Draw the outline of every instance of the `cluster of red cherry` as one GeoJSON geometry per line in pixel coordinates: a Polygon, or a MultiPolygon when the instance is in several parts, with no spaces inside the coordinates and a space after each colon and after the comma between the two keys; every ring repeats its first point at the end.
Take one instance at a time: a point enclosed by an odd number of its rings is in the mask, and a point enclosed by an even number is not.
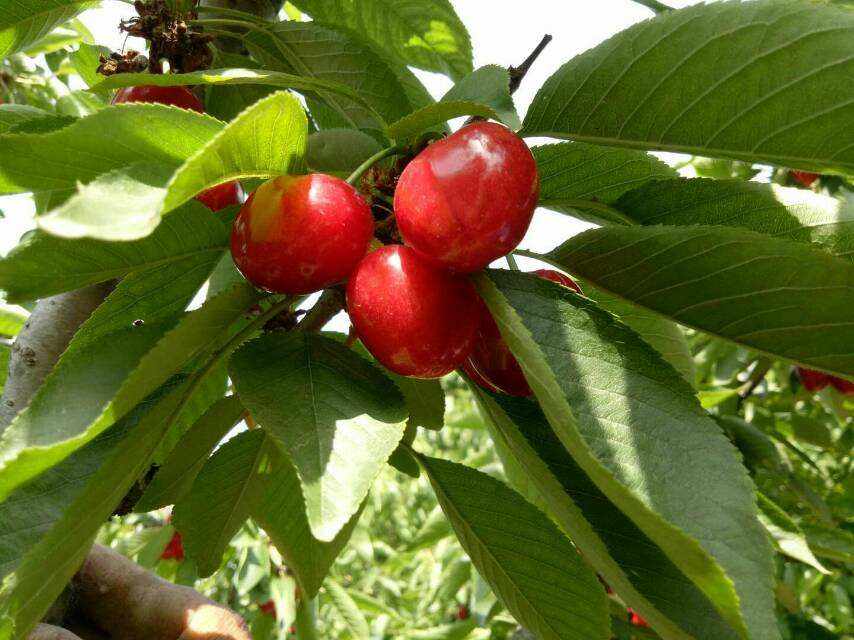
{"type": "Polygon", "coordinates": [[[812,393],[820,391],[829,386],[833,387],[842,394],[847,396],[854,395],[854,382],[849,381],[820,371],[797,367],[796,371],[801,383],[806,390],[812,393]]]}
{"type": "MultiPolygon", "coordinates": [[[[539,182],[535,160],[524,142],[503,125],[479,121],[427,147],[406,166],[396,186],[393,203],[397,226],[404,243],[382,246],[374,239],[375,223],[370,207],[354,187],[337,177],[319,173],[273,178],[256,189],[241,208],[233,227],[230,249],[237,268],[252,284],[269,292],[296,295],[314,292],[347,280],[347,308],[357,336],[380,363],[400,375],[436,379],[460,367],[483,388],[515,395],[531,395],[519,365],[502,339],[494,320],[466,277],[513,250],[527,231],[538,200],[539,182]]],[[[138,87],[120,90],[113,102],[156,102],[203,112],[203,104],[185,87],[138,87]]],[[[197,196],[214,211],[241,201],[239,183],[226,183],[197,196]]],[[[580,292],[574,280],[555,271],[539,270],[538,275],[580,292]]]]}

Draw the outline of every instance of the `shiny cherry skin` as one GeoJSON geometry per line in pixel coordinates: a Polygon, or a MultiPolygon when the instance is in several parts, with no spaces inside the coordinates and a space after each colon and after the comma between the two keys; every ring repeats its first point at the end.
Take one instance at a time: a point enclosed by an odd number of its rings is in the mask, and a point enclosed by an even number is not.
{"type": "MultiPolygon", "coordinates": [[[[496,323],[485,304],[481,303],[479,328],[473,351],[462,368],[476,384],[489,391],[498,391],[509,395],[523,397],[533,394],[526,380],[521,367],[504,340],[496,323]]],[[[581,293],[580,287],[570,277],[553,270],[542,269],[533,272],[541,278],[552,281],[581,293]]]]}
{"type": "Polygon", "coordinates": [[[800,367],[796,367],[796,371],[803,387],[809,392],[814,393],[822,390],[830,384],[831,380],[830,376],[822,372],[800,367]]]}
{"type": "Polygon", "coordinates": [[[232,181],[215,186],[197,195],[196,199],[209,208],[212,212],[217,212],[230,206],[241,204],[243,199],[243,190],[239,181],[232,181]]]}
{"type": "Polygon", "coordinates": [[[187,87],[179,86],[164,87],[154,86],[136,86],[119,89],[113,99],[113,104],[132,103],[152,103],[177,106],[181,108],[195,111],[200,113],[204,113],[204,105],[187,87]]]}
{"type": "Polygon", "coordinates": [[[539,194],[539,180],[535,161],[527,145],[506,127],[492,122],[477,122],[463,128],[446,138],[432,144],[408,164],[400,177],[394,196],[394,208],[399,230],[406,244],[443,267],[461,273],[469,273],[480,270],[518,245],[529,227],[539,194]]]}
{"type": "Polygon", "coordinates": [[[459,367],[471,351],[478,323],[479,299],[472,285],[464,278],[438,268],[408,247],[400,245],[388,245],[370,253],[364,258],[350,278],[347,288],[347,303],[349,315],[359,338],[378,361],[390,370],[401,375],[420,378],[438,378],[459,367]]]}
{"type": "Polygon", "coordinates": [[[353,187],[337,177],[321,174],[281,176],[268,181],[256,189],[242,207],[234,223],[231,236],[231,254],[238,269],[252,285],[271,292],[287,294],[306,294],[325,288],[346,279],[366,253],[373,233],[374,223],[369,206],[353,187]]]}

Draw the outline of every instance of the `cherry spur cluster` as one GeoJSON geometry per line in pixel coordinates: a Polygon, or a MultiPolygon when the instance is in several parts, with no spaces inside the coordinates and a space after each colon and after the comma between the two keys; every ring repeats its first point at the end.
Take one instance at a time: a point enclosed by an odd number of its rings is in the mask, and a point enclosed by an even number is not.
{"type": "MultiPolygon", "coordinates": [[[[347,309],[357,336],[380,363],[399,375],[434,379],[460,368],[485,389],[521,396],[532,394],[519,365],[502,338],[495,321],[467,277],[511,252],[527,233],[538,199],[539,181],[535,160],[526,144],[505,126],[489,122],[475,122],[425,148],[403,169],[394,192],[394,217],[404,244],[382,244],[374,238],[376,227],[370,206],[354,187],[337,177],[319,173],[280,176],[263,183],[248,197],[234,221],[230,252],[239,271],[252,285],[273,293],[295,295],[308,294],[346,281],[347,309]]],[[[203,104],[185,87],[141,86],[120,90],[113,102],[157,102],[202,112],[203,104]]],[[[239,183],[229,182],[204,192],[196,198],[215,211],[240,202],[243,196],[239,183]]],[[[535,274],[580,292],[578,285],[568,275],[542,269],[535,274]]]]}

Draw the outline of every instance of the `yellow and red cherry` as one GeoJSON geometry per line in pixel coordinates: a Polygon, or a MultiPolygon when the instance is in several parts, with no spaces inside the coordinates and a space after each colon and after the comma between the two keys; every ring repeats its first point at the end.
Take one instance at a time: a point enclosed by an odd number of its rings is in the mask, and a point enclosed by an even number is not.
{"type": "MultiPolygon", "coordinates": [[[[480,319],[477,337],[471,354],[462,368],[476,384],[489,391],[497,390],[508,395],[524,397],[532,395],[532,391],[517,360],[504,340],[496,323],[485,304],[480,304],[480,319]]],[[[534,272],[539,277],[560,284],[581,294],[581,289],[570,276],[552,270],[542,269],[534,272]]]]}
{"type": "Polygon", "coordinates": [[[238,213],[231,234],[231,253],[236,266],[248,281],[260,288],[274,293],[303,294],[323,289],[346,279],[366,253],[373,233],[374,222],[369,206],[353,187],[337,177],[323,174],[280,176],[264,183],[254,191],[238,213]]]}
{"type": "Polygon", "coordinates": [[[478,271],[494,260],[509,253],[522,239],[529,227],[539,194],[539,180],[535,161],[527,145],[505,126],[489,122],[476,122],[429,146],[407,165],[400,178],[395,191],[394,206],[398,228],[406,245],[444,268],[463,273],[478,271]]]}
{"type": "Polygon", "coordinates": [[[402,245],[387,245],[368,254],[350,277],[347,288],[347,308],[356,333],[370,353],[386,368],[401,375],[420,378],[438,378],[458,368],[470,353],[479,321],[479,299],[472,285],[465,278],[438,268],[410,248],[402,245]]]}

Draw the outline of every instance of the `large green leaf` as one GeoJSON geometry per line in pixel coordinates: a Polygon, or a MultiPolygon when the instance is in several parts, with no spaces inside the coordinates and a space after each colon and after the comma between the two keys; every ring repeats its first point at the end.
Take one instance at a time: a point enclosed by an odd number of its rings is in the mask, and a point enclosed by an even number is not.
{"type": "MultiPolygon", "coordinates": [[[[320,78],[303,76],[267,70],[246,68],[228,68],[226,69],[214,69],[178,74],[142,74],[134,73],[118,74],[102,79],[99,83],[92,87],[92,91],[106,91],[124,87],[143,85],[168,86],[190,86],[194,85],[229,86],[261,85],[305,91],[329,92],[333,94],[338,94],[361,104],[371,110],[370,102],[358,92],[348,85],[320,78]]],[[[257,101],[251,101],[246,107],[257,101]]]]}
{"type": "MultiPolygon", "coordinates": [[[[224,127],[223,123],[192,111],[152,104],[128,104],[102,110],[92,116],[77,121],[61,129],[42,134],[7,134],[0,136],[0,193],[32,192],[36,195],[49,195],[54,202],[60,202],[75,192],[78,184],[87,184],[103,174],[139,163],[149,163],[175,170],[224,127]]],[[[109,211],[100,213],[108,217],[109,211]]]]}
{"type": "Polygon", "coordinates": [[[338,615],[343,621],[350,637],[354,640],[370,640],[371,636],[368,622],[355,601],[351,598],[346,589],[334,580],[328,579],[324,584],[325,592],[338,615]]]}
{"type": "Polygon", "coordinates": [[[690,179],[676,178],[646,184],[623,195],[612,205],[633,222],[645,225],[722,225],[742,228],[769,235],[798,241],[819,243],[832,254],[854,260],[854,198],[849,194],[842,199],[802,189],[733,180],[690,179]]]}
{"type": "Polygon", "coordinates": [[[59,238],[40,231],[30,234],[4,258],[0,259],[0,287],[11,301],[36,299],[124,276],[131,272],[145,271],[150,278],[174,265],[188,273],[209,264],[211,269],[226,247],[231,229],[230,217],[213,215],[210,210],[199,203],[191,202],[169,216],[146,238],[129,242],[108,242],[99,240],[59,238]]]}
{"type": "Polygon", "coordinates": [[[69,20],[87,8],[97,6],[98,2],[79,0],[27,0],[26,2],[10,1],[0,3],[0,60],[25,49],[45,36],[57,26],[69,20]]]}
{"type": "Polygon", "coordinates": [[[250,497],[251,516],[269,535],[307,597],[311,598],[316,595],[333,562],[348,541],[361,513],[361,508],[354,514],[333,540],[326,542],[319,541],[312,534],[306,515],[306,506],[296,469],[280,446],[270,446],[263,464],[258,467],[255,489],[250,497]]]}
{"type": "Polygon", "coordinates": [[[520,121],[510,91],[510,75],[506,68],[495,65],[487,65],[477,69],[459,80],[442,98],[442,102],[459,101],[469,101],[489,106],[496,112],[498,120],[515,130],[520,127],[520,121]]]}
{"type": "Polygon", "coordinates": [[[27,313],[21,308],[6,304],[0,300],[0,335],[9,337],[14,336],[20,331],[27,319],[27,313]]]}
{"type": "Polygon", "coordinates": [[[27,105],[9,104],[2,104],[0,107],[0,134],[5,133],[14,127],[31,121],[52,118],[53,114],[38,108],[27,105]]]}
{"type": "Polygon", "coordinates": [[[77,451],[78,457],[69,459],[77,462],[79,466],[64,466],[64,476],[43,476],[11,497],[22,500],[12,506],[19,517],[28,510],[33,514],[25,520],[38,535],[30,538],[31,531],[23,531],[24,538],[18,552],[25,551],[12,575],[7,577],[0,592],[0,620],[5,615],[15,622],[15,637],[26,638],[29,631],[39,621],[82,563],[97,532],[149,464],[149,459],[179,411],[188,391],[186,385],[179,385],[155,405],[135,424],[129,423],[122,437],[111,438],[112,431],[97,446],[77,451]],[[39,495],[41,491],[50,491],[50,496],[39,495]]]}
{"type": "Polygon", "coordinates": [[[520,624],[544,640],[577,638],[581,640],[606,639],[610,637],[605,593],[595,574],[583,561],[570,542],[544,514],[503,483],[481,472],[463,465],[419,455],[419,461],[429,478],[441,506],[451,522],[462,545],[480,574],[520,624]]]}
{"type": "Polygon", "coordinates": [[[287,334],[268,334],[245,345],[232,357],[229,371],[238,394],[255,419],[284,445],[298,471],[305,496],[308,520],[314,536],[323,541],[332,540],[359,507],[374,479],[403,436],[406,409],[402,396],[394,385],[378,368],[333,339],[301,332],[287,334]]]}
{"type": "Polygon", "coordinates": [[[245,39],[246,45],[257,59],[267,68],[348,86],[361,95],[373,109],[368,110],[363,105],[344,96],[327,91],[313,91],[309,95],[319,97],[326,109],[311,108],[312,116],[322,128],[362,128],[382,134],[386,123],[395,121],[432,101],[415,77],[402,65],[385,57],[361,40],[357,34],[346,31],[332,30],[310,22],[293,22],[287,21],[249,35],[245,39]]]}
{"type": "Polygon", "coordinates": [[[0,437],[0,501],[18,486],[59,462],[112,425],[187,363],[222,342],[227,328],[259,300],[260,295],[248,285],[242,285],[208,301],[199,309],[186,315],[176,326],[165,334],[160,326],[147,324],[122,330],[77,348],[73,341],[26,410],[20,413],[0,437]]]}
{"type": "Polygon", "coordinates": [[[297,98],[285,92],[277,92],[263,99],[242,113],[218,133],[209,139],[178,167],[141,163],[126,165],[119,171],[101,175],[91,183],[84,186],[63,205],[38,218],[38,226],[52,234],[70,237],[85,236],[109,240],[131,240],[149,235],[159,223],[162,215],[174,209],[201,192],[218,184],[239,178],[258,177],[268,178],[290,173],[298,173],[303,169],[307,132],[306,116],[297,98]],[[109,204],[120,202],[120,211],[110,210],[109,204]]]}
{"type": "Polygon", "coordinates": [[[445,73],[456,79],[472,71],[472,49],[468,32],[448,0],[299,0],[293,3],[305,11],[317,21],[331,27],[344,27],[361,34],[407,64],[430,71],[445,73]]]}
{"type": "Polygon", "coordinates": [[[382,149],[374,138],[367,134],[355,129],[327,129],[311,134],[308,138],[306,157],[306,162],[311,170],[342,175],[346,177],[366,160],[382,149]]]}
{"type": "Polygon", "coordinates": [[[771,554],[767,539],[758,523],[752,485],[731,444],[701,408],[691,388],[665,360],[634,333],[588,299],[554,283],[516,272],[492,271],[476,278],[477,286],[563,445],[596,486],[701,589],[730,624],[746,635],[765,638],[777,637],[773,609],[771,554]]]}
{"type": "Polygon", "coordinates": [[[619,211],[609,206],[624,193],[648,181],[674,177],[676,173],[671,167],[644,152],[575,142],[537,146],[532,149],[540,179],[539,205],[597,223],[627,223],[625,216],[619,211]]]}
{"type": "Polygon", "coordinates": [[[171,454],[160,468],[136,505],[135,510],[140,512],[151,511],[174,503],[190,489],[211,452],[244,413],[244,409],[236,395],[223,398],[210,407],[177,444],[171,454]]]}
{"type": "Polygon", "coordinates": [[[389,137],[396,140],[404,140],[415,137],[434,126],[455,118],[468,115],[492,119],[499,119],[498,115],[490,106],[470,101],[441,101],[422,108],[389,125],[387,132],[389,137]]]}
{"type": "Polygon", "coordinates": [[[255,490],[254,483],[257,469],[266,455],[268,446],[276,446],[261,429],[256,429],[239,434],[220,447],[204,465],[192,485],[191,489],[178,500],[173,511],[173,525],[181,532],[187,554],[195,561],[200,577],[207,577],[216,572],[220,565],[223,553],[231,540],[248,517],[250,496],[255,490]]]}
{"type": "Polygon", "coordinates": [[[850,124],[854,111],[854,85],[845,81],[854,71],[854,12],[806,0],[758,0],[754,2],[716,2],[668,12],[634,26],[568,62],[549,79],[532,102],[523,126],[524,135],[557,137],[602,144],[734,158],[828,172],[854,173],[854,147],[851,143],[850,124]]]}
{"type": "Polygon", "coordinates": [[[475,393],[509,477],[516,487],[537,501],[572,540],[584,557],[627,604],[637,611],[666,639],[692,637],[698,640],[724,640],[738,637],[703,594],[646,535],[601,492],[567,452],[551,428],[538,405],[526,400],[490,394],[475,387],[475,393]]]}
{"type": "Polygon", "coordinates": [[[852,337],[851,307],[854,302],[854,266],[850,261],[836,258],[817,248],[740,229],[696,225],[688,227],[608,227],[587,231],[574,237],[544,257],[587,280],[600,289],[688,325],[766,353],[845,376],[854,377],[854,343],[852,337]]]}

